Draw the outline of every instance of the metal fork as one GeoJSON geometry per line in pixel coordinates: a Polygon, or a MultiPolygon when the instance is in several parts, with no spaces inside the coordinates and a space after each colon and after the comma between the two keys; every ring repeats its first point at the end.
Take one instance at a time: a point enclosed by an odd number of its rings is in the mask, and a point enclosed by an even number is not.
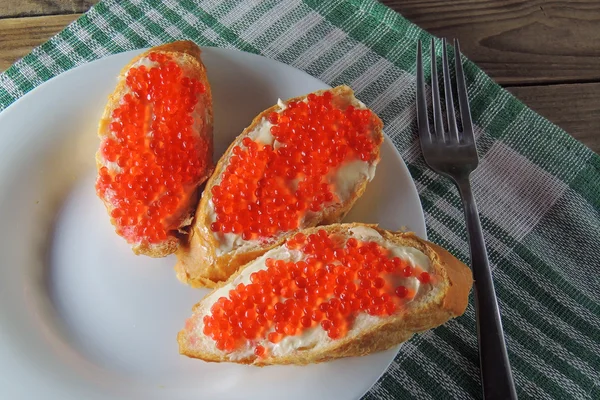
{"type": "Polygon", "coordinates": [[[479,349],[480,369],[484,398],[488,400],[493,399],[517,399],[507,353],[495,291],[476,204],[472,191],[469,177],[479,164],[460,53],[458,39],[454,41],[456,68],[457,94],[463,130],[458,130],[454,107],[446,45],[447,40],[443,39],[443,79],[448,131],[444,129],[437,74],[434,39],[431,40],[431,79],[434,128],[432,132],[429,127],[422,56],[422,44],[418,42],[417,65],[417,120],[422,152],[427,165],[434,171],[450,179],[456,184],[462,200],[465,216],[471,256],[472,269],[475,283],[475,303],[479,349]]]}

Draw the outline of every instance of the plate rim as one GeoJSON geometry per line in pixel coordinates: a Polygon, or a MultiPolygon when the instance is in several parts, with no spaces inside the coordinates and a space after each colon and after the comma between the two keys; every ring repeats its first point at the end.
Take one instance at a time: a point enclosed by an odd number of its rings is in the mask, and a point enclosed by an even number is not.
{"type": "MultiPolygon", "coordinates": [[[[42,93],[53,85],[60,85],[63,80],[69,80],[72,74],[79,73],[85,73],[87,69],[92,69],[96,63],[104,61],[108,59],[130,56],[130,58],[140,53],[149,49],[149,47],[125,51],[109,55],[77,65],[41,83],[24,94],[3,109],[0,113],[0,127],[8,119],[12,116],[18,106],[29,99],[42,93]]],[[[410,196],[414,197],[415,203],[418,207],[418,217],[420,226],[413,230],[417,231],[425,239],[427,239],[427,232],[424,212],[417,187],[408,167],[398,150],[391,139],[385,132],[384,126],[384,139],[391,148],[397,159],[404,170],[403,172],[409,177],[410,196]]],[[[269,62],[278,64],[281,68],[292,70],[302,73],[311,79],[319,81],[322,85],[331,88],[331,86],[302,70],[274,59],[257,54],[234,49],[205,46],[201,46],[202,50],[209,49],[213,51],[226,53],[230,52],[235,53],[243,53],[247,56],[259,58],[269,62]]],[[[395,356],[390,359],[387,366],[383,369],[379,375],[359,397],[364,396],[383,375],[388,371],[389,367],[394,360],[395,356]]],[[[397,355],[398,346],[397,345],[395,355],[397,355]]]]}

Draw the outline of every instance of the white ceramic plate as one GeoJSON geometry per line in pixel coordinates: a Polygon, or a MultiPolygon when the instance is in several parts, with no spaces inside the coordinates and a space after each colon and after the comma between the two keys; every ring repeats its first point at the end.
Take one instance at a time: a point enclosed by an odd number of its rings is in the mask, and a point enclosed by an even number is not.
{"type": "MultiPolygon", "coordinates": [[[[229,364],[214,364],[179,356],[176,335],[193,306],[206,292],[192,289],[178,282],[173,271],[174,258],[156,259],[134,256],[125,242],[114,233],[104,208],[95,195],[94,154],[97,148],[96,125],[119,70],[139,51],[114,55],[69,71],[35,89],[0,114],[0,397],[7,399],[98,399],[121,398],[148,399],[344,399],[359,398],[381,375],[395,356],[397,349],[363,357],[301,367],[292,366],[259,368],[229,364]]],[[[215,152],[218,157],[256,114],[275,103],[278,97],[284,99],[328,87],[323,83],[289,66],[254,55],[231,50],[207,48],[203,54],[214,95],[215,152]]],[[[408,170],[388,138],[382,147],[382,159],[375,178],[346,220],[379,223],[390,230],[406,226],[422,236],[426,233],[419,199],[408,170]]]]}

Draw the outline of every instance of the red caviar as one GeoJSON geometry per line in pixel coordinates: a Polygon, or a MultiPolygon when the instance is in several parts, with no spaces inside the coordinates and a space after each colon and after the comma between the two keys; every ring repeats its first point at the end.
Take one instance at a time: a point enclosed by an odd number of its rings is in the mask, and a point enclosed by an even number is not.
{"type": "Polygon", "coordinates": [[[422,272],[418,277],[418,278],[420,282],[425,284],[430,282],[430,278],[431,280],[429,273],[425,272],[422,272]]]}
{"type": "Polygon", "coordinates": [[[259,357],[264,357],[266,354],[266,349],[262,346],[258,345],[260,346],[256,346],[256,347],[254,350],[255,355],[259,357]]]}
{"type": "Polygon", "coordinates": [[[402,286],[398,286],[395,291],[395,294],[400,298],[405,298],[408,293],[408,291],[406,287],[402,286]]]}
{"type": "Polygon", "coordinates": [[[374,117],[371,111],[350,106],[342,110],[333,105],[331,92],[326,92],[322,95],[309,94],[306,101],[291,101],[283,111],[270,113],[266,119],[274,125],[269,129],[278,146],[265,145],[248,137],[244,138],[241,145],[235,146],[232,151],[232,156],[219,184],[212,187],[211,192],[217,220],[209,226],[213,232],[233,233],[240,235],[246,240],[272,236],[279,232],[297,229],[307,211],[318,212],[326,205],[339,201],[332,186],[326,179],[326,175],[340,167],[343,162],[358,159],[371,162],[376,144],[372,138],[371,129],[374,117]]]}
{"type": "MultiPolygon", "coordinates": [[[[306,329],[321,326],[332,340],[344,337],[359,313],[365,313],[375,316],[386,316],[394,314],[403,303],[414,296],[414,292],[401,285],[395,286],[393,282],[407,279],[404,274],[407,263],[398,257],[393,257],[387,249],[374,242],[365,242],[350,238],[344,242],[330,236],[322,229],[317,233],[306,236],[299,233],[288,239],[285,245],[289,248],[302,251],[306,258],[302,261],[293,262],[268,258],[265,263],[266,269],[252,273],[248,284],[241,283],[229,292],[229,296],[219,298],[210,309],[211,314],[204,317],[204,334],[215,340],[217,348],[229,352],[249,341],[255,345],[263,339],[276,344],[287,336],[299,335],[306,329]]],[[[419,277],[422,283],[430,282],[432,278],[427,272],[422,272],[419,277]],[[423,281],[424,273],[428,278],[428,282],[423,281]]],[[[254,348],[257,356],[264,354],[264,346],[259,345],[254,348]]]]}
{"type": "Polygon", "coordinates": [[[109,127],[110,132],[102,140],[100,151],[103,161],[110,163],[111,167],[104,166],[100,168],[96,186],[98,194],[112,205],[111,216],[115,223],[117,232],[131,242],[142,242],[157,243],[166,239],[169,232],[179,224],[174,214],[187,199],[188,191],[195,186],[206,171],[208,154],[208,143],[193,131],[194,120],[193,113],[200,95],[206,91],[204,85],[197,79],[186,77],[179,65],[164,53],[150,53],[147,57],[152,64],[151,68],[143,65],[129,69],[126,76],[127,93],[123,97],[118,107],[113,110],[109,127]]]}

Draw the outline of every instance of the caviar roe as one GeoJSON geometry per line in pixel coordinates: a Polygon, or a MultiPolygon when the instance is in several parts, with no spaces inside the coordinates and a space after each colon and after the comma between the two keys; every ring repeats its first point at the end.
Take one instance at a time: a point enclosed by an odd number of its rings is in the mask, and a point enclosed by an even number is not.
{"type": "Polygon", "coordinates": [[[210,314],[203,317],[203,333],[214,340],[218,349],[227,352],[231,352],[250,341],[258,358],[264,356],[266,351],[263,345],[257,344],[266,339],[272,343],[277,343],[287,336],[301,335],[304,330],[320,326],[332,340],[344,337],[359,313],[366,313],[373,316],[388,316],[394,314],[402,304],[415,296],[415,291],[404,286],[393,286],[399,279],[418,278],[423,283],[430,283],[434,277],[417,267],[410,269],[411,275],[406,275],[408,265],[406,261],[392,255],[389,251],[375,242],[364,242],[351,238],[344,242],[331,237],[323,230],[307,237],[300,232],[285,242],[288,248],[302,251],[306,256],[304,261],[290,262],[268,258],[265,269],[250,274],[250,284],[239,283],[227,296],[219,298],[211,308],[210,314]]]}
{"type": "Polygon", "coordinates": [[[112,167],[104,166],[100,168],[96,186],[97,193],[112,205],[111,217],[115,223],[117,232],[132,243],[142,242],[157,243],[166,239],[170,230],[177,227],[179,215],[174,215],[187,200],[189,190],[197,184],[207,169],[208,143],[193,131],[194,120],[193,113],[200,95],[206,91],[200,80],[186,77],[179,65],[164,53],[150,53],[147,57],[152,64],[151,68],[141,65],[130,69],[126,76],[127,93],[123,97],[118,107],[112,112],[108,135],[103,138],[100,149],[101,158],[112,167]]]}
{"type": "Polygon", "coordinates": [[[336,107],[332,102],[332,93],[326,92],[319,96],[312,94],[308,95],[306,101],[290,102],[283,111],[270,113],[267,118],[273,126],[269,129],[278,146],[265,145],[248,137],[244,138],[241,144],[234,147],[227,167],[219,184],[212,187],[211,191],[216,217],[210,227],[213,232],[232,233],[240,235],[246,240],[273,236],[278,232],[297,229],[306,211],[319,212],[325,205],[339,201],[335,193],[335,188],[327,182],[325,176],[339,168],[342,163],[358,159],[368,162],[373,160],[373,150],[377,147],[372,136],[373,113],[369,110],[349,106],[343,110],[336,107]]]}

